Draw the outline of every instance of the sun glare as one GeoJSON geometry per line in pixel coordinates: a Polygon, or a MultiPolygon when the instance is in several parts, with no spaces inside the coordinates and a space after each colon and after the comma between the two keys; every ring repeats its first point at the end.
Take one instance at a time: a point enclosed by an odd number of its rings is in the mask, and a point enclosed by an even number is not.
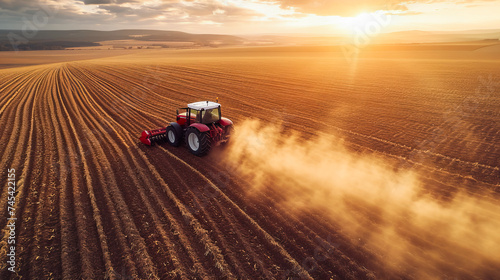
{"type": "Polygon", "coordinates": [[[387,16],[381,11],[376,11],[378,12],[368,13],[364,12],[354,17],[343,17],[339,27],[348,34],[351,35],[355,35],[361,33],[379,33],[381,29],[385,24],[387,20],[387,16]]]}

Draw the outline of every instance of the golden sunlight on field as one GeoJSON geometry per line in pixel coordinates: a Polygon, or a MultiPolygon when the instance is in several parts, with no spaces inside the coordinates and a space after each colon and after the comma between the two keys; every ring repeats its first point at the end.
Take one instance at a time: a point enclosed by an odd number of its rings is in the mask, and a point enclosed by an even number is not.
{"type": "MultiPolygon", "coordinates": [[[[496,279],[500,273],[500,82],[498,42],[467,43],[368,46],[353,59],[339,47],[267,47],[187,50],[57,51],[46,53],[24,52],[12,57],[2,52],[0,79],[0,170],[14,168],[17,180],[16,212],[17,264],[19,276],[27,279],[61,277],[69,279],[206,279],[211,277],[233,279],[496,279]],[[216,99],[222,104],[222,115],[234,121],[237,130],[228,146],[214,148],[207,157],[195,157],[184,147],[172,147],[166,144],[149,147],[139,142],[140,131],[162,127],[175,120],[175,110],[195,101],[216,99]]],[[[0,243],[0,267],[6,268],[9,231],[3,230],[0,243]]],[[[7,191],[0,193],[0,209],[8,209],[7,191]]],[[[0,279],[11,277],[3,268],[0,279]]],[[[5,218],[1,227],[7,229],[5,218]]]]}
{"type": "Polygon", "coordinates": [[[500,237],[497,232],[500,227],[500,207],[496,200],[476,196],[460,189],[450,198],[443,201],[428,193],[429,184],[419,179],[419,173],[407,169],[400,170],[397,165],[391,165],[372,155],[360,155],[346,149],[337,138],[327,135],[302,138],[295,133],[283,131],[277,126],[255,120],[248,120],[239,125],[240,129],[230,149],[222,160],[235,165],[244,178],[252,183],[252,191],[279,194],[282,206],[290,212],[301,214],[305,211],[316,210],[332,220],[338,229],[351,238],[353,243],[373,254],[373,263],[387,270],[391,278],[397,278],[398,274],[408,274],[420,279],[440,279],[443,272],[452,273],[457,267],[481,276],[485,267],[493,268],[497,264],[500,250],[500,237]]]}

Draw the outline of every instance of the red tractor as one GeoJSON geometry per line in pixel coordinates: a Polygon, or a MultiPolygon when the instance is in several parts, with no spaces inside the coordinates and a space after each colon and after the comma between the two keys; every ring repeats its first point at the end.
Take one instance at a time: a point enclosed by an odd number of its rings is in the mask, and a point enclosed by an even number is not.
{"type": "Polygon", "coordinates": [[[227,143],[233,130],[233,125],[232,121],[221,116],[221,104],[209,101],[201,101],[199,102],[191,103],[185,108],[179,109],[186,111],[180,113],[177,109],[177,121],[164,128],[148,131],[143,131],[140,138],[141,142],[149,146],[153,145],[156,143],[167,141],[170,145],[177,147],[181,144],[183,139],[191,153],[198,156],[202,156],[208,153],[212,146],[219,145],[223,143],[227,143]]]}

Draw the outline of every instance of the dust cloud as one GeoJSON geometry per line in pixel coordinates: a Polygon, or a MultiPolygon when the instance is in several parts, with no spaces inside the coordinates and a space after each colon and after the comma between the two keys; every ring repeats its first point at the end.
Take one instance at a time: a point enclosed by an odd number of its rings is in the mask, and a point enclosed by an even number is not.
{"type": "Polygon", "coordinates": [[[329,135],[315,136],[305,140],[296,133],[284,130],[278,125],[272,125],[255,120],[246,120],[236,127],[236,132],[223,160],[234,166],[239,174],[253,186],[253,192],[263,191],[275,193],[290,211],[312,211],[319,210],[330,218],[355,245],[374,254],[375,266],[389,274],[407,278],[436,279],[471,277],[490,278],[500,272],[500,204],[492,199],[483,197],[479,198],[462,192],[445,201],[436,198],[424,191],[426,187],[413,170],[399,170],[382,159],[372,155],[363,155],[348,150],[339,138],[329,135]]]}

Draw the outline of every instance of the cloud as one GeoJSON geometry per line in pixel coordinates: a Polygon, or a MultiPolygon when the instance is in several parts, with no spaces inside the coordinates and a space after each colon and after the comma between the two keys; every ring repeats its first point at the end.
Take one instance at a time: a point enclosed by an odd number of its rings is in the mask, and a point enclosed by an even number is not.
{"type": "MultiPolygon", "coordinates": [[[[394,1],[384,0],[354,0],[350,1],[336,0],[277,0],[283,9],[293,9],[297,12],[313,14],[324,16],[337,16],[352,17],[364,12],[374,12],[378,10],[393,11],[408,11],[407,5],[410,4],[421,3],[432,4],[440,2],[449,2],[446,0],[398,0],[394,1]]],[[[475,2],[485,2],[482,0],[464,0],[457,3],[458,4],[463,4],[475,2]]],[[[413,14],[410,10],[407,14],[413,14]]]]}
{"type": "Polygon", "coordinates": [[[83,1],[85,5],[104,4],[112,4],[116,2],[113,0],[85,0],[83,1]]]}
{"type": "Polygon", "coordinates": [[[39,1],[21,0],[15,0],[17,1],[9,0],[0,0],[0,9],[6,11],[20,11],[28,9],[35,7],[39,4],[39,1]]]}
{"type": "Polygon", "coordinates": [[[251,10],[231,5],[222,5],[215,1],[193,2],[163,1],[162,3],[156,4],[131,5],[107,4],[97,5],[98,8],[106,14],[113,17],[115,22],[127,23],[128,22],[141,22],[141,24],[149,24],[153,25],[162,24],[175,25],[184,24],[200,24],[204,25],[208,23],[217,24],[240,22],[249,20],[253,17],[259,16],[259,14],[251,10]]]}
{"type": "MultiPolygon", "coordinates": [[[[192,20],[224,22],[238,16],[241,22],[251,17],[260,15],[254,11],[229,4],[223,5],[217,1],[173,1],[163,1],[158,4],[153,4],[145,3],[138,5],[126,6],[122,4],[104,4],[98,5],[98,8],[104,10],[118,18],[124,16],[133,16],[138,19],[147,20],[160,16],[164,16],[166,21],[170,22],[175,20],[182,21],[188,19],[192,20]]],[[[103,0],[106,1],[121,1],[119,0],[103,0]]],[[[123,2],[133,3],[133,2],[124,0],[123,2]]],[[[99,2],[95,0],[88,0],[91,1],[99,2]]]]}
{"type": "Polygon", "coordinates": [[[126,3],[132,4],[136,4],[141,3],[141,0],[83,0],[83,3],[86,5],[94,5],[113,4],[128,4],[126,3]]]}
{"type": "Polygon", "coordinates": [[[252,10],[240,7],[233,5],[222,5],[216,1],[207,1],[205,2],[195,2],[190,5],[184,5],[178,8],[185,12],[191,16],[207,16],[209,17],[215,14],[219,15],[219,18],[234,16],[248,17],[260,15],[260,14],[252,10]]]}
{"type": "MultiPolygon", "coordinates": [[[[340,16],[355,16],[363,12],[373,12],[379,10],[399,10],[405,7],[400,3],[394,2],[390,2],[386,0],[355,0],[351,1],[331,0],[280,0],[281,7],[289,9],[292,8],[298,12],[307,13],[325,16],[329,16],[333,15],[340,16]]],[[[404,3],[409,1],[405,1],[404,3]]]]}
{"type": "Polygon", "coordinates": [[[251,9],[238,6],[230,1],[224,3],[215,0],[193,1],[168,0],[158,1],[124,0],[65,0],[57,2],[52,2],[45,0],[0,0],[0,12],[3,16],[0,20],[1,28],[12,29],[20,29],[24,26],[23,18],[29,19],[44,6],[49,6],[57,10],[57,14],[51,17],[49,23],[45,28],[62,29],[98,29],[111,30],[127,28],[151,28],[181,30],[186,30],[189,26],[189,31],[198,30],[195,26],[210,22],[221,26],[225,23],[239,23],[248,21],[262,14],[251,9]]]}
{"type": "MultiPolygon", "coordinates": [[[[59,13],[50,18],[50,23],[43,28],[62,29],[91,29],[110,30],[128,28],[148,28],[167,29],[191,32],[219,32],[223,33],[254,32],[268,32],[272,30],[279,32],[285,28],[290,29],[297,25],[286,25],[291,22],[301,25],[316,25],[307,20],[312,15],[321,21],[321,16],[355,16],[362,12],[372,12],[378,10],[385,10],[398,15],[412,15],[421,12],[407,9],[414,3],[426,3],[430,5],[444,0],[417,0],[403,1],[375,0],[371,1],[365,0],[342,1],[338,0],[254,0],[250,1],[236,0],[232,1],[220,0],[163,0],[159,1],[131,0],[0,0],[0,26],[4,29],[21,29],[24,23],[23,18],[32,18],[35,13],[45,6],[57,9],[59,13]],[[203,23],[217,23],[207,28],[200,28],[203,23]],[[257,27],[252,29],[250,25],[257,27]]],[[[479,3],[479,0],[461,0],[460,5],[465,8],[473,2],[479,3]]]]}
{"type": "Polygon", "coordinates": [[[412,11],[405,11],[403,12],[399,12],[395,13],[391,12],[385,14],[388,15],[396,15],[400,16],[403,15],[407,16],[414,15],[419,15],[423,14],[422,12],[412,11]]]}

